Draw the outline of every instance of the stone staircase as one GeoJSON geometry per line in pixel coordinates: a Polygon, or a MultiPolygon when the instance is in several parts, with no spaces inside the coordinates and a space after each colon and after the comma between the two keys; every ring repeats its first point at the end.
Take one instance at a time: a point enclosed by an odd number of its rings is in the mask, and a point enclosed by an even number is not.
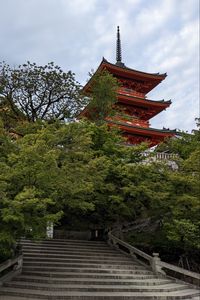
{"type": "Polygon", "coordinates": [[[68,240],[47,240],[39,242],[35,242],[24,240],[22,241],[24,258],[23,264],[22,273],[9,282],[4,283],[3,287],[0,287],[0,300],[48,299],[95,300],[133,300],[158,299],[162,300],[171,299],[188,299],[199,300],[199,290],[181,282],[176,282],[168,278],[160,277],[155,275],[149,270],[142,265],[118,251],[111,248],[104,242],[100,242],[68,240]]]}

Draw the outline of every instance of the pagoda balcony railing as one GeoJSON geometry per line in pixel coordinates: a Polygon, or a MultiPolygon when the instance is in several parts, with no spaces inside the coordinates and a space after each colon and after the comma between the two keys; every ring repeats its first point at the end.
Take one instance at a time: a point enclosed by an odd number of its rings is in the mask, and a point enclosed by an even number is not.
{"type": "Polygon", "coordinates": [[[143,93],[138,92],[129,88],[124,87],[120,87],[118,90],[118,93],[121,94],[129,96],[132,96],[144,99],[145,98],[145,94],[143,93]]]}
{"type": "Polygon", "coordinates": [[[143,120],[140,119],[132,116],[127,115],[123,115],[117,114],[114,117],[110,118],[105,118],[108,120],[114,121],[118,121],[124,124],[125,126],[126,124],[129,125],[136,126],[145,128],[149,128],[149,121],[143,120]]]}
{"type": "Polygon", "coordinates": [[[155,152],[157,153],[153,152],[154,153],[147,152],[143,152],[143,156],[146,157],[153,157],[157,160],[175,160],[179,157],[178,156],[177,154],[162,152],[155,152]]]}
{"type": "Polygon", "coordinates": [[[160,152],[156,153],[156,159],[159,160],[173,160],[178,158],[178,155],[176,154],[162,152],[158,153],[160,152]]]}

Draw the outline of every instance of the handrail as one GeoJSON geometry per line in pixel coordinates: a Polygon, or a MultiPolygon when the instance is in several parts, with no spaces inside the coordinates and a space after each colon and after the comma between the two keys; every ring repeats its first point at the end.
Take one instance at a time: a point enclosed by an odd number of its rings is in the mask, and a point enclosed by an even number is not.
{"type": "Polygon", "coordinates": [[[195,272],[190,271],[180,267],[164,262],[160,260],[161,261],[157,263],[160,265],[160,266],[165,268],[187,276],[200,280],[200,274],[195,272]]]}
{"type": "Polygon", "coordinates": [[[0,273],[5,270],[14,265],[16,264],[18,265],[14,266],[15,270],[20,269],[22,266],[23,256],[22,254],[18,254],[16,257],[9,259],[4,262],[0,264],[0,273]]]}
{"type": "Polygon", "coordinates": [[[115,245],[116,245],[117,242],[118,244],[123,246],[130,250],[130,253],[131,255],[136,254],[142,257],[150,262],[152,257],[144,252],[125,242],[116,237],[110,232],[108,234],[109,239],[113,241],[115,243],[111,243],[115,245]]]}
{"type": "Polygon", "coordinates": [[[148,261],[150,266],[151,266],[152,271],[156,274],[160,274],[165,275],[167,274],[161,269],[163,268],[185,275],[194,279],[200,280],[200,274],[195,272],[190,271],[180,267],[161,261],[158,253],[153,253],[153,256],[151,256],[129,244],[123,241],[117,237],[113,234],[113,230],[108,233],[108,243],[112,246],[119,249],[119,245],[120,245],[128,249],[131,256],[137,258],[136,255],[137,255],[148,261]]]}

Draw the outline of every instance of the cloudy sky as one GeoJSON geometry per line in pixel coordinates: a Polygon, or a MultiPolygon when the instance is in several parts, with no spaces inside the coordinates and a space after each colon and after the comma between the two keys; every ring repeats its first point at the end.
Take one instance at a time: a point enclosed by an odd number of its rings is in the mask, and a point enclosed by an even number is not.
{"type": "Polygon", "coordinates": [[[151,120],[151,126],[159,128],[166,127],[172,129],[190,130],[195,127],[195,119],[199,114],[199,39],[198,35],[199,25],[199,0],[0,0],[0,59],[13,66],[28,61],[35,62],[42,65],[52,61],[62,67],[66,71],[71,70],[76,74],[76,78],[83,86],[88,78],[88,72],[97,68],[103,56],[110,62],[115,63],[116,26],[120,26],[122,45],[122,60],[128,67],[147,72],[167,72],[168,76],[156,89],[148,94],[148,98],[154,100],[172,100],[172,106],[151,120]]]}

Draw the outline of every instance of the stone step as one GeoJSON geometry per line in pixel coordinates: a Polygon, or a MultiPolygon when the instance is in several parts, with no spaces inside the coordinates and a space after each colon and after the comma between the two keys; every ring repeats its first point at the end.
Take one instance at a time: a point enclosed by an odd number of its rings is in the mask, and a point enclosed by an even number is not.
{"type": "Polygon", "coordinates": [[[146,300],[166,300],[187,299],[192,296],[197,297],[198,291],[191,289],[186,289],[181,291],[175,292],[133,292],[97,292],[72,292],[74,291],[66,292],[60,292],[62,291],[51,293],[53,292],[36,290],[19,289],[4,287],[1,289],[1,293],[0,300],[10,300],[13,298],[2,298],[3,295],[6,295],[6,297],[12,296],[24,299],[40,299],[57,300],[62,299],[69,300],[139,300],[137,299],[146,300]]]}
{"type": "Polygon", "coordinates": [[[117,260],[107,258],[102,258],[96,259],[92,257],[86,258],[81,258],[83,259],[77,258],[68,258],[70,259],[64,258],[54,258],[48,257],[50,258],[40,257],[34,258],[27,256],[24,257],[24,262],[33,263],[35,264],[37,260],[37,263],[41,262],[43,264],[51,264],[58,263],[56,264],[71,263],[84,263],[88,262],[92,264],[108,264],[117,265],[115,264],[122,265],[128,265],[133,264],[133,261],[127,258],[123,259],[117,260]]]}
{"type": "Polygon", "coordinates": [[[42,271],[42,273],[37,271],[31,270],[33,271],[25,271],[23,270],[22,276],[36,276],[46,278],[56,278],[61,279],[68,278],[86,278],[84,277],[99,279],[97,278],[106,279],[120,279],[124,280],[129,279],[136,279],[140,280],[145,279],[154,279],[158,278],[157,276],[151,273],[152,274],[140,274],[136,273],[132,274],[120,273],[121,272],[114,273],[108,274],[110,273],[93,273],[79,272],[79,270],[76,271],[78,272],[50,272],[52,273],[42,271]]]}
{"type": "Polygon", "coordinates": [[[82,284],[86,283],[88,285],[102,284],[103,285],[159,285],[163,284],[172,283],[172,280],[166,279],[150,278],[149,277],[147,281],[146,278],[142,279],[122,279],[114,278],[116,279],[104,278],[96,278],[96,279],[85,276],[84,278],[68,278],[64,280],[64,279],[50,277],[34,276],[27,276],[21,275],[14,279],[14,281],[27,282],[47,283],[48,284],[63,284],[67,285],[72,284],[82,284]]]}
{"type": "Polygon", "coordinates": [[[110,257],[106,256],[89,256],[91,257],[86,256],[82,255],[84,256],[78,255],[80,256],[75,255],[71,254],[73,255],[68,255],[68,257],[59,256],[59,257],[55,255],[54,256],[50,255],[24,255],[24,260],[35,261],[35,260],[42,261],[46,261],[50,262],[57,261],[63,262],[64,261],[99,261],[109,261],[112,263],[120,262],[129,263],[127,262],[131,263],[134,261],[135,264],[136,262],[136,261],[130,257],[122,256],[118,256],[117,258],[113,256],[110,257]]]}
{"type": "Polygon", "coordinates": [[[70,248],[79,249],[84,249],[89,250],[87,249],[100,250],[108,250],[110,249],[108,245],[107,244],[97,245],[90,245],[72,244],[73,243],[66,244],[62,244],[58,245],[49,243],[25,243],[21,244],[22,248],[34,247],[35,248],[43,248],[48,249],[46,248],[55,249],[66,249],[70,248]]]}
{"type": "Polygon", "coordinates": [[[68,285],[62,284],[52,285],[43,283],[27,282],[12,281],[4,284],[5,287],[17,288],[30,289],[40,290],[53,291],[75,291],[102,292],[121,292],[119,291],[128,292],[154,292],[152,291],[158,292],[162,292],[178,291],[183,290],[187,288],[184,284],[180,284],[174,283],[159,285],[133,285],[102,285],[96,284],[92,286],[87,284],[71,284],[67,286],[68,285]]]}
{"type": "Polygon", "coordinates": [[[98,273],[103,273],[116,274],[120,273],[129,274],[146,274],[144,275],[153,274],[151,273],[153,272],[142,269],[126,269],[102,268],[104,267],[100,268],[96,269],[97,268],[82,267],[84,268],[76,267],[68,267],[60,268],[49,266],[42,266],[44,267],[37,266],[31,267],[23,266],[23,271],[38,271],[42,273],[45,272],[50,272],[48,273],[55,272],[59,272],[57,273],[66,272],[85,273],[85,272],[97,274],[98,273]]]}
{"type": "Polygon", "coordinates": [[[81,248],[66,248],[66,249],[54,247],[50,248],[40,247],[36,246],[38,247],[24,246],[26,247],[22,247],[23,254],[24,253],[28,253],[32,252],[33,253],[55,253],[59,254],[71,253],[78,253],[91,255],[96,254],[110,254],[115,255],[116,251],[108,248],[107,250],[94,249],[88,248],[89,249],[81,248]]]}
{"type": "MultiPolygon", "coordinates": [[[[110,255],[112,256],[116,254],[113,252],[103,252],[103,253],[99,251],[100,252],[79,251],[69,250],[65,251],[59,250],[47,250],[33,249],[29,249],[27,250],[23,250],[23,254],[24,256],[29,255],[39,255],[37,256],[44,255],[42,256],[50,255],[48,256],[55,255],[59,256],[64,255],[81,255],[79,254],[90,257],[94,255],[95,256],[105,256],[110,255]]],[[[118,259],[119,255],[119,253],[117,257],[116,259],[118,259]]]]}
{"type": "Polygon", "coordinates": [[[187,300],[192,300],[190,299],[195,300],[200,300],[200,296],[194,297],[196,296],[189,298],[184,299],[187,300]]]}
{"type": "Polygon", "coordinates": [[[59,270],[61,271],[67,269],[80,269],[78,270],[87,269],[92,269],[97,271],[106,269],[110,271],[114,271],[118,272],[123,270],[124,271],[145,271],[146,273],[147,269],[145,267],[141,266],[137,266],[133,264],[125,265],[118,265],[95,263],[97,264],[87,263],[74,263],[76,262],[70,263],[63,263],[51,262],[50,264],[39,262],[35,261],[37,262],[23,262],[23,267],[26,268],[33,269],[31,270],[38,268],[50,268],[53,270],[59,270]]]}
{"type": "Polygon", "coordinates": [[[26,240],[22,240],[24,259],[22,273],[11,281],[6,283],[0,289],[0,300],[39,299],[50,299],[54,300],[58,299],[85,300],[133,300],[137,299],[142,300],[158,299],[162,300],[173,299],[190,299],[197,300],[199,292],[188,285],[181,283],[177,283],[173,280],[157,276],[138,262],[109,247],[105,242],[98,242],[67,240],[48,240],[35,242],[26,240]]]}
{"type": "MultiPolygon", "coordinates": [[[[70,247],[66,248],[54,247],[48,248],[41,246],[42,247],[38,246],[33,247],[29,246],[24,246],[26,247],[22,247],[23,254],[24,253],[29,253],[30,251],[34,253],[38,252],[45,253],[55,253],[60,254],[58,253],[68,254],[73,253],[78,254],[91,255],[100,254],[104,255],[108,254],[115,255],[116,252],[117,254],[117,251],[111,248],[102,249],[98,249],[88,248],[89,249],[84,248],[78,249],[79,248],[70,247]]],[[[120,253],[119,251],[118,254],[120,253]]]]}
{"type": "Polygon", "coordinates": [[[26,252],[28,253],[23,253],[25,258],[27,257],[35,259],[44,257],[45,258],[67,258],[67,259],[69,258],[92,259],[110,259],[114,260],[123,259],[132,260],[131,258],[123,254],[119,253],[113,254],[115,255],[111,254],[105,253],[107,254],[97,253],[91,255],[93,256],[86,255],[88,254],[83,254],[79,252],[77,253],[59,254],[60,255],[53,253],[41,253],[35,252],[31,254],[30,252],[26,252]]]}
{"type": "Polygon", "coordinates": [[[63,239],[54,239],[38,240],[20,239],[19,243],[21,244],[26,243],[44,243],[57,244],[67,244],[71,243],[84,245],[106,245],[108,244],[104,241],[99,241],[81,240],[63,239]]]}
{"type": "Polygon", "coordinates": [[[34,239],[22,238],[17,241],[19,242],[44,242],[45,244],[45,242],[49,243],[47,242],[54,243],[66,243],[71,242],[85,244],[83,243],[100,244],[104,243],[105,245],[106,241],[104,240],[89,240],[83,239],[85,240],[77,239],[60,239],[52,238],[54,239],[49,238],[43,239],[34,239]]]}
{"type": "Polygon", "coordinates": [[[69,260],[65,262],[63,262],[51,261],[49,264],[49,261],[30,261],[24,260],[23,265],[24,266],[28,266],[32,267],[39,266],[46,266],[51,265],[52,267],[56,266],[57,267],[63,267],[61,268],[68,267],[74,267],[79,266],[79,268],[99,268],[97,269],[106,267],[105,266],[112,269],[113,267],[117,269],[119,269],[123,267],[123,269],[141,269],[145,270],[146,268],[143,266],[137,265],[132,262],[123,262],[117,261],[113,263],[109,261],[103,261],[105,262],[99,261],[89,261],[89,262],[86,260],[82,261],[76,260],[73,261],[69,260]]]}

